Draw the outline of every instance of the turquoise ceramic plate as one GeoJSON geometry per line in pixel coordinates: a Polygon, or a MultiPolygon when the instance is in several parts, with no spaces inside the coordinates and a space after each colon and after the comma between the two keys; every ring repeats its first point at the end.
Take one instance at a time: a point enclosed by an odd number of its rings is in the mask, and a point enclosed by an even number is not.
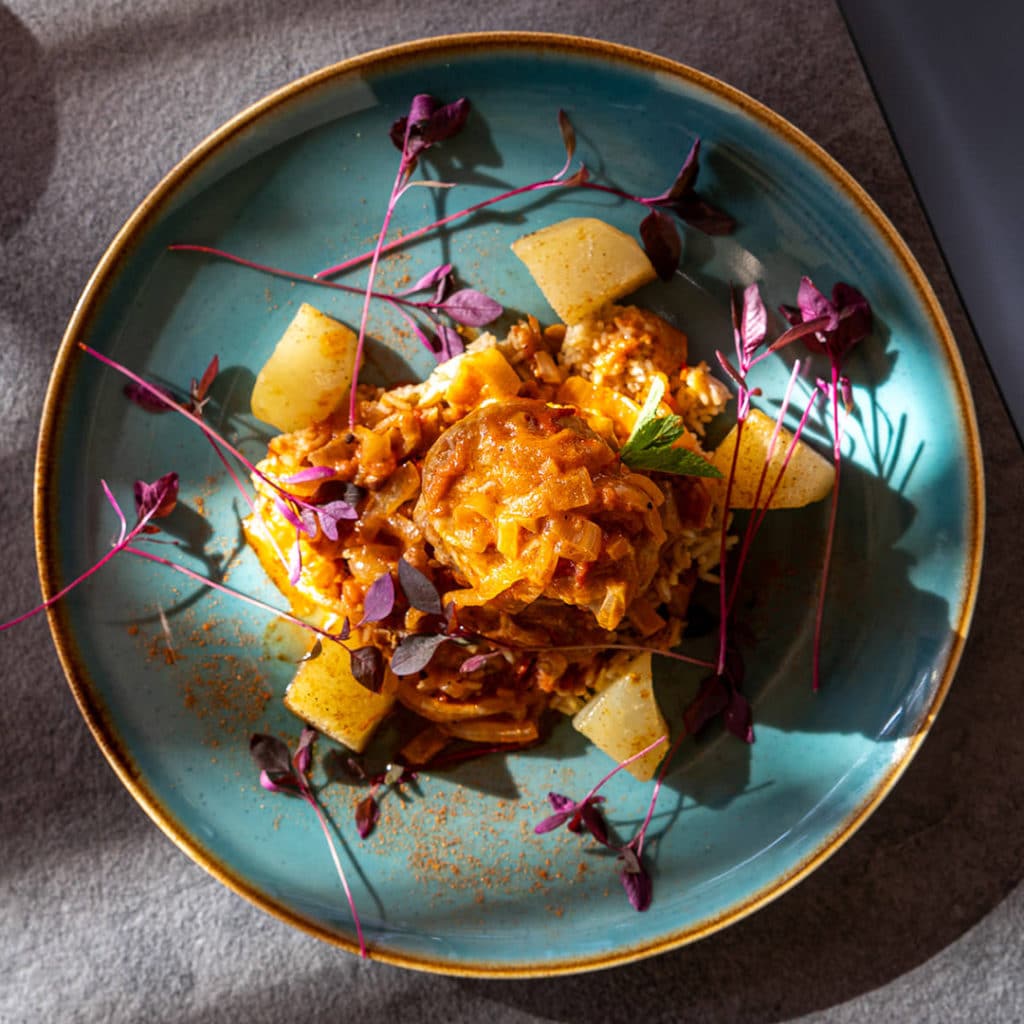
{"type": "MultiPolygon", "coordinates": [[[[859,410],[850,423],[821,693],[810,687],[811,600],[827,508],[775,515],[749,578],[745,615],[752,635],[747,681],[756,719],[756,743],[750,748],[718,730],[685,746],[659,805],[652,836],[653,907],[641,915],[628,907],[610,859],[568,832],[534,836],[549,789],[580,796],[607,766],[563,724],[540,749],[423,778],[408,804],[388,797],[376,835],[360,842],[351,818],[358,791],[338,781],[324,787],[373,956],[410,967],[471,974],[547,974],[606,966],[686,943],[745,915],[814,870],[865,819],[907,765],[943,699],[962,648],[977,583],[982,533],[981,459],[968,387],[947,325],[916,263],[879,210],[831,159],[790,125],[737,91],[691,69],[607,44],[531,34],[435,39],[357,58],[291,85],[235,118],[175,168],[119,233],[89,283],[61,348],[46,407],[39,455],[37,519],[41,580],[50,594],[101,555],[117,531],[100,480],[130,508],[132,481],[178,470],[183,506],[168,525],[183,544],[173,555],[200,572],[224,566],[232,586],[281,603],[239,538],[240,502],[205,439],[179,417],[150,415],[123,400],[122,380],[75,349],[80,339],[149,376],[186,386],[216,351],[222,363],[210,413],[253,456],[267,435],[246,411],[253,376],[300,301],[310,300],[350,323],[358,321],[357,300],[197,256],[167,253],[178,240],[213,245],[274,265],[308,273],[366,247],[378,227],[397,162],[387,130],[417,92],[470,97],[475,111],[466,131],[439,154],[430,174],[462,182],[453,194],[415,190],[399,206],[396,225],[406,230],[504,188],[548,177],[564,160],[555,114],[565,107],[580,134],[580,155],[596,175],[642,195],[668,186],[696,134],[705,140],[700,188],[736,216],[740,229],[728,239],[687,234],[682,273],[669,285],[650,285],[639,299],[683,325],[698,356],[730,344],[727,284],[758,279],[771,305],[791,300],[803,272],[827,290],[838,279],[856,283],[871,299],[879,326],[850,365],[859,410]]],[[[121,557],[52,612],[53,632],[76,699],[107,758],[150,815],[192,858],[261,907],[329,941],[353,948],[353,927],[315,820],[304,804],[261,791],[246,746],[251,731],[299,732],[279,700],[292,670],[266,618],[155,566],[121,557]],[[178,657],[167,663],[161,610],[178,657]]],[[[383,268],[385,285],[451,258],[465,281],[493,292],[508,308],[552,316],[508,245],[522,232],[570,215],[595,214],[633,231],[638,209],[596,194],[528,197],[419,245],[383,268]]],[[[372,370],[393,379],[425,372],[430,359],[376,318],[372,370]]],[[[646,810],[650,789],[620,776],[606,789],[608,818],[628,834],[646,810]]],[[[662,666],[659,693],[675,713],[694,692],[698,674],[662,666]]],[[[769,409],[779,396],[788,366],[781,360],[760,379],[769,409]]],[[[321,742],[315,778],[325,780],[321,742]]]]}

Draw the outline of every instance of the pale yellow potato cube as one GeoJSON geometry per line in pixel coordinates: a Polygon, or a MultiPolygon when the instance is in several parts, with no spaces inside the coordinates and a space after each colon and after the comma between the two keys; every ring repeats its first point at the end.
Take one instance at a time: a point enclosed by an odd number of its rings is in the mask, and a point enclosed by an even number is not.
{"type": "Polygon", "coordinates": [[[327,417],[349,393],[355,368],[357,337],[351,329],[307,304],[302,304],[259,373],[251,397],[253,415],[286,433],[300,429],[327,417]]]}
{"type": "Polygon", "coordinates": [[[575,323],[609,303],[629,294],[656,277],[655,270],[638,242],[629,235],[599,219],[578,217],[567,219],[517,239],[511,249],[524,263],[552,308],[565,323],[575,323]]]}
{"type": "MultiPolygon", "coordinates": [[[[776,509],[801,507],[829,496],[834,484],[835,473],[833,465],[801,440],[797,444],[769,506],[776,509]]],[[[752,409],[743,425],[742,436],[730,498],[731,508],[747,509],[752,508],[776,422],[758,409],[752,409]]],[[[780,471],[793,436],[787,429],[780,428],[758,502],[762,508],[780,471]]],[[[711,456],[711,461],[726,479],[729,473],[736,444],[737,427],[733,428],[711,456]]],[[[725,482],[724,478],[720,485],[724,496],[725,482]]]]}
{"type": "Polygon", "coordinates": [[[319,731],[358,753],[364,750],[377,727],[393,706],[395,699],[386,681],[383,693],[373,693],[362,686],[351,673],[349,653],[339,644],[325,639],[322,643],[322,654],[301,664],[286,692],[284,702],[288,709],[319,731]]]}
{"type": "MultiPolygon", "coordinates": [[[[634,656],[614,659],[604,671],[605,678],[600,683],[610,680],[573,718],[573,726],[616,762],[620,762],[640,752],[660,737],[668,735],[668,726],[655,698],[650,652],[643,652],[634,656]]],[[[625,768],[639,780],[646,781],[652,778],[668,747],[667,740],[625,768]]]]}

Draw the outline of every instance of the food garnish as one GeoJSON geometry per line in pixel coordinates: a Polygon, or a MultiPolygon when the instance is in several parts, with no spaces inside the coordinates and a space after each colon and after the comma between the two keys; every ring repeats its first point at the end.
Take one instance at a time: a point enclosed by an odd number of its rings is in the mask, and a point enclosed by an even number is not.
{"type": "Polygon", "coordinates": [[[723,475],[715,465],[696,452],[683,446],[682,442],[686,431],[681,418],[675,414],[659,415],[658,410],[665,391],[664,381],[658,376],[652,381],[650,390],[632,431],[620,452],[621,460],[633,469],[719,478],[723,475]]]}
{"type": "MultiPolygon", "coordinates": [[[[261,562],[293,607],[281,611],[143,547],[176,504],[175,473],[135,486],[136,520],[131,528],[106,483],[100,484],[121,525],[118,537],[97,563],[32,611],[0,626],[2,631],[51,606],[122,551],[158,563],[308,629],[312,639],[284,701],[306,724],[293,755],[279,737],[253,735],[250,747],[265,790],[300,796],[316,811],[351,911],[362,956],[369,952],[328,821],[308,780],[316,729],[361,755],[381,721],[400,704],[426,724],[403,748],[403,764],[436,770],[482,753],[515,750],[538,741],[545,711],[558,708],[617,763],[579,802],[555,792],[537,834],[565,826],[616,852],[618,873],[633,908],[648,908],[654,887],[642,855],[662,783],[682,742],[717,718],[742,741],[754,742],[753,719],[743,688],[745,666],[730,625],[750,547],[769,508],[789,508],[832,495],[815,623],[813,686],[818,689],[825,594],[835,532],[842,444],[841,403],[849,413],[853,396],[843,361],[871,329],[871,307],[858,290],[840,281],[829,299],[804,277],[794,306],[780,307],[790,326],[769,343],[769,317],[756,283],[732,295],[733,354],[715,353],[736,394],[736,424],[716,451],[703,449],[703,425],[725,405],[726,389],[704,367],[686,364],[686,336],[650,312],[615,303],[656,277],[670,281],[681,258],[680,221],[710,234],[728,233],[736,222],[695,190],[701,140],[695,140],[670,188],[646,198],[594,180],[584,164],[572,171],[577,139],[567,114],[557,114],[566,161],[552,177],[505,191],[389,241],[395,205],[412,188],[452,189],[456,183],[414,177],[430,148],[454,140],[470,116],[470,103],[419,95],[389,133],[401,156],[373,248],[312,275],[276,268],[207,246],[181,243],[171,250],[225,259],[250,270],[364,296],[357,331],[304,304],[260,372],[252,398],[253,413],[283,432],[256,465],[203,418],[219,368],[216,356],[183,395],[150,381],[81,342],[81,351],[127,377],[126,396],[148,412],[176,411],[201,429],[250,509],[245,531],[261,562]],[[382,255],[512,197],[545,189],[597,190],[641,206],[640,243],[602,221],[576,217],[525,236],[513,246],[564,323],[544,329],[530,317],[501,337],[472,335],[501,316],[502,306],[476,287],[456,287],[453,265],[439,264],[401,292],[375,290],[382,255]],[[387,303],[439,363],[427,381],[402,389],[361,389],[358,380],[373,300],[387,303]],[[812,389],[793,431],[783,426],[804,361],[797,360],[775,420],[753,407],[749,374],[761,361],[798,340],[830,362],[830,374],[812,389]],[[623,769],[654,783],[647,815],[631,839],[620,843],[599,808],[605,783],[623,769]],[[678,651],[689,593],[701,577],[719,589],[718,651],[710,662],[678,651]],[[667,723],[653,694],[652,653],[708,670],[680,723],[667,723]],[[800,439],[817,398],[831,409],[832,463],[822,459],[800,439]],[[750,509],[735,557],[729,561],[731,511],[750,509]],[[674,538],[683,528],[709,542],[699,555],[682,551],[674,538]],[[331,279],[368,262],[366,285],[354,287],[331,279]],[[591,256],[592,277],[571,260],[582,245],[591,256]],[[257,495],[251,497],[232,461],[249,473],[257,495]],[[704,410],[686,404],[704,388],[704,410]],[[361,551],[357,568],[347,548],[361,551]]],[[[397,760],[375,777],[357,769],[370,790],[355,806],[355,829],[366,840],[379,822],[379,792],[413,777],[397,760]]]]}
{"type": "Polygon", "coordinates": [[[293,795],[305,800],[314,811],[326,839],[339,880],[351,910],[361,956],[367,959],[368,953],[358,913],[337,850],[328,820],[307,778],[312,762],[312,747],[317,735],[314,730],[304,726],[294,754],[290,753],[286,744],[277,737],[265,734],[254,734],[250,740],[250,753],[260,771],[259,784],[269,792],[293,795]]]}

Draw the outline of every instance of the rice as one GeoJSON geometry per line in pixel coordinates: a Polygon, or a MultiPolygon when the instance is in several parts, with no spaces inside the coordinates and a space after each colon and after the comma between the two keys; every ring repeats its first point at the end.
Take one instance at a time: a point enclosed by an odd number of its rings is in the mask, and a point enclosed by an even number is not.
{"type": "Polygon", "coordinates": [[[586,378],[595,384],[614,389],[641,402],[653,377],[659,373],[670,378],[686,363],[687,341],[685,334],[656,315],[636,307],[612,306],[604,313],[568,327],[559,354],[559,361],[570,371],[586,378]]]}
{"type": "Polygon", "coordinates": [[[703,438],[706,425],[722,412],[730,397],[729,391],[725,384],[712,376],[706,363],[702,361],[696,365],[684,368],[680,376],[680,384],[673,394],[684,424],[694,433],[703,438]]]}

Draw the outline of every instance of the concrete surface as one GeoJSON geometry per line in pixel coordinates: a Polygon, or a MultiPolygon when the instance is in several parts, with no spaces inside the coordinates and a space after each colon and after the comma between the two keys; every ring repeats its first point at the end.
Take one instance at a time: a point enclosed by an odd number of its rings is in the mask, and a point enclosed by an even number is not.
{"type": "Polygon", "coordinates": [[[353,959],[278,922],[222,887],[174,847],[148,820],[107,766],[75,709],[41,619],[0,638],[4,693],[0,708],[0,1021],[173,1022],[325,1020],[385,1024],[438,1020],[515,1022],[672,1021],[1024,1021],[1024,830],[1020,511],[1024,501],[1024,461],[837,12],[823,0],[685,0],[608,5],[575,0],[434,0],[430,3],[239,0],[0,0],[0,519],[5,583],[0,592],[0,621],[37,602],[31,521],[31,487],[36,429],[51,361],[79,292],[117,227],[174,162],[233,113],[297,76],[372,47],[455,30],[527,28],[591,35],[636,45],[697,66],[755,95],[803,128],[848,167],[895,221],[935,283],[960,343],[978,404],[988,479],[988,546],[974,629],[950,698],[914,764],[874,817],[820,872],[757,915],[695,946],[636,965],[588,976],[532,982],[490,982],[427,977],[353,959]]]}

